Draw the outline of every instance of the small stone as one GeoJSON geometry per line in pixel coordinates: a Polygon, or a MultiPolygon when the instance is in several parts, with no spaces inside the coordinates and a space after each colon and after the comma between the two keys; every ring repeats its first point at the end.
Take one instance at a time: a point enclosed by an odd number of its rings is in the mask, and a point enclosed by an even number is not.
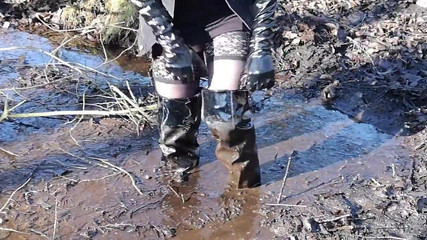
{"type": "Polygon", "coordinates": [[[6,23],[5,21],[2,27],[4,29],[8,29],[10,26],[10,22],[6,21],[6,23]]]}

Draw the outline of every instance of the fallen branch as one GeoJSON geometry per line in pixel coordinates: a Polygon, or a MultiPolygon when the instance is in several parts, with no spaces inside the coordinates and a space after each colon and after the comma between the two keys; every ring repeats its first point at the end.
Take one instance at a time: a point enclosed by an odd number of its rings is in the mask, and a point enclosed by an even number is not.
{"type": "MultiPolygon", "coordinates": [[[[109,111],[91,110],[87,110],[65,111],[41,112],[31,113],[7,114],[3,113],[3,114],[0,118],[0,122],[4,120],[4,119],[13,118],[22,118],[41,117],[64,116],[76,115],[79,116],[110,116],[125,115],[130,114],[136,112],[141,112],[141,107],[137,107],[139,108],[134,108],[126,110],[116,110],[118,111],[113,110],[109,111]]],[[[157,105],[153,103],[153,105],[144,106],[145,109],[149,110],[153,110],[157,109],[157,105]]]]}
{"type": "Polygon", "coordinates": [[[150,205],[157,204],[161,202],[160,200],[157,201],[148,203],[138,207],[130,212],[130,218],[132,218],[135,213],[140,210],[150,205]]]}
{"type": "Polygon", "coordinates": [[[284,177],[283,176],[282,184],[281,186],[279,195],[277,199],[277,203],[279,204],[282,199],[283,191],[284,188],[287,180],[291,163],[292,159],[296,154],[297,152],[294,150],[291,154],[288,159],[287,165],[284,177]]]}

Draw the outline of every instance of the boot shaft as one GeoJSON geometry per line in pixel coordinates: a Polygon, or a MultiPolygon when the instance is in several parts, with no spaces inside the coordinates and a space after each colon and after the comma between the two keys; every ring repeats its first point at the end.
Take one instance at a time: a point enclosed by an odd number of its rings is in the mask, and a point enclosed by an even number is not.
{"type": "Polygon", "coordinates": [[[216,150],[216,156],[230,172],[230,183],[238,188],[245,188],[258,186],[261,183],[259,161],[257,153],[255,130],[251,120],[251,113],[249,103],[249,93],[246,91],[218,91],[202,90],[203,105],[202,110],[202,117],[210,129],[214,137],[218,143],[216,150]]]}
{"type": "Polygon", "coordinates": [[[235,126],[245,127],[245,126],[250,128],[249,124],[251,123],[251,114],[249,102],[249,92],[245,91],[238,90],[232,91],[220,91],[202,90],[202,98],[203,102],[202,106],[202,119],[209,125],[221,123],[226,123],[235,126]]]}
{"type": "Polygon", "coordinates": [[[197,142],[197,134],[201,119],[200,115],[201,107],[201,98],[200,93],[190,98],[178,99],[169,99],[160,97],[159,102],[159,111],[158,116],[159,126],[159,145],[162,151],[164,161],[171,161],[180,166],[186,168],[193,168],[198,164],[199,156],[199,146],[197,142]]]}

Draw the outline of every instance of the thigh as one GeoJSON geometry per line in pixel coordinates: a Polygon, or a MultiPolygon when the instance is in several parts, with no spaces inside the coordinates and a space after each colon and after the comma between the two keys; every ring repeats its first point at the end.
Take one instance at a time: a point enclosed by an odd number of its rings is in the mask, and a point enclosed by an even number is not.
{"type": "Polygon", "coordinates": [[[234,31],[221,34],[213,39],[213,76],[210,83],[209,89],[214,90],[238,90],[240,87],[240,81],[244,68],[249,49],[249,42],[250,37],[248,32],[242,31],[234,31]]]}

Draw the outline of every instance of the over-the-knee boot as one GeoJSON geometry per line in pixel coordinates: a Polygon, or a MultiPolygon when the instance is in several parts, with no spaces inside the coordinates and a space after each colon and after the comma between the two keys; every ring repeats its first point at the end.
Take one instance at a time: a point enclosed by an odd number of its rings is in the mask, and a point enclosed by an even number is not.
{"type": "Polygon", "coordinates": [[[202,115],[202,119],[206,122],[218,144],[216,150],[216,156],[225,166],[229,171],[230,183],[238,188],[245,188],[258,186],[261,182],[259,161],[257,153],[256,143],[255,130],[250,117],[250,111],[248,101],[249,93],[246,91],[220,91],[202,90],[202,97],[203,104],[202,115]]]}
{"type": "Polygon", "coordinates": [[[201,100],[200,93],[190,98],[176,99],[160,98],[159,119],[159,143],[162,153],[162,162],[167,173],[169,173],[174,180],[180,182],[186,179],[190,170],[197,166],[199,162],[197,135],[200,122],[201,100]]]}

